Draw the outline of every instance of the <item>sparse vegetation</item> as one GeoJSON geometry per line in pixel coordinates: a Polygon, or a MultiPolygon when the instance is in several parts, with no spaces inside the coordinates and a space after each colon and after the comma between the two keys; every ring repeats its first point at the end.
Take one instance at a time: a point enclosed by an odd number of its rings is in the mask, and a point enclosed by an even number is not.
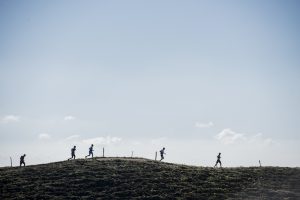
{"type": "Polygon", "coordinates": [[[93,159],[81,159],[22,167],[4,168],[0,168],[0,199],[109,199],[300,199],[300,168],[264,167],[216,168],[187,166],[154,161],[140,158],[95,158],[93,159]]]}

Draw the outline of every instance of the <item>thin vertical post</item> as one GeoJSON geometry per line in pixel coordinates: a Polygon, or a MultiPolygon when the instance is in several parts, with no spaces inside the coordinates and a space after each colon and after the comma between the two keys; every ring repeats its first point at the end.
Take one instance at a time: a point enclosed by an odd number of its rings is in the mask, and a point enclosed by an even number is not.
{"type": "Polygon", "coordinates": [[[155,162],[157,159],[157,150],[155,153],[155,162]]]}
{"type": "Polygon", "coordinates": [[[133,150],[131,153],[131,159],[133,156],[133,150]]]}
{"type": "Polygon", "coordinates": [[[103,148],[103,158],[104,156],[104,146],[103,148]]]}
{"type": "Polygon", "coordinates": [[[12,168],[12,158],[10,156],[10,160],[11,166],[12,168]]]}

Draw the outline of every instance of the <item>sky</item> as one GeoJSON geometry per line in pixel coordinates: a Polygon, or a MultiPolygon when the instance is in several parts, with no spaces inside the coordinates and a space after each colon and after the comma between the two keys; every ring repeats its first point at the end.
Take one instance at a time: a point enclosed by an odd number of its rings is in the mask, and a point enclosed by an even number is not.
{"type": "Polygon", "coordinates": [[[93,143],[95,147],[95,156],[101,156],[103,146],[107,156],[136,156],[154,159],[155,153],[165,146],[166,150],[165,161],[200,166],[214,166],[218,152],[222,153],[222,162],[225,167],[256,166],[261,159],[262,165],[300,167],[300,116],[300,36],[300,2],[295,0],[237,1],[230,0],[196,1],[131,1],[66,1],[15,1],[2,0],[0,4],[0,167],[10,165],[9,156],[13,158],[13,164],[18,165],[19,157],[26,152],[26,164],[36,164],[64,160],[69,157],[72,146],[77,145],[77,158],[83,158],[88,152],[88,147],[93,143]]]}

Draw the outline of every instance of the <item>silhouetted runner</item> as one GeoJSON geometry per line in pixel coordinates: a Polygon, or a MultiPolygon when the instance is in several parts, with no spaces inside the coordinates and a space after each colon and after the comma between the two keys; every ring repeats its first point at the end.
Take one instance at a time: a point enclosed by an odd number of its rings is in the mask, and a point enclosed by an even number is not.
{"type": "Polygon", "coordinates": [[[67,159],[69,160],[74,158],[75,160],[76,156],[75,155],[76,147],[75,145],[71,150],[71,158],[67,159]]]}
{"type": "Polygon", "coordinates": [[[221,167],[222,167],[221,160],[220,162],[221,157],[221,153],[219,153],[217,157],[217,159],[216,163],[214,167],[216,167],[219,162],[220,166],[221,167]]]}
{"type": "Polygon", "coordinates": [[[89,149],[89,154],[86,156],[84,157],[86,158],[91,155],[92,155],[92,159],[93,157],[93,150],[94,152],[93,147],[93,143],[89,149]]]}
{"type": "Polygon", "coordinates": [[[259,159],[259,163],[260,167],[262,167],[261,162],[259,159]]]}
{"type": "Polygon", "coordinates": [[[25,161],[24,161],[26,154],[25,154],[21,156],[20,159],[20,168],[22,165],[23,164],[25,168],[25,161]]]}
{"type": "Polygon", "coordinates": [[[164,158],[164,154],[167,154],[163,151],[165,151],[165,147],[164,146],[162,150],[160,150],[160,154],[161,158],[160,160],[161,162],[164,158]]]}

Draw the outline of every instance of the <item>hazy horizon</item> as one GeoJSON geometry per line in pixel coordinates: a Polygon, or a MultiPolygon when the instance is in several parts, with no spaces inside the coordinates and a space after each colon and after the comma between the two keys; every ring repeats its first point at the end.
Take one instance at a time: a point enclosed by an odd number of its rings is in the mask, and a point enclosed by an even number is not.
{"type": "Polygon", "coordinates": [[[0,167],[11,165],[8,157],[13,156],[14,165],[18,165],[20,156],[26,152],[26,164],[36,164],[69,159],[71,146],[78,145],[77,157],[85,157],[91,143],[95,143],[95,154],[100,157],[105,146],[108,156],[130,156],[133,150],[135,156],[154,159],[155,152],[166,146],[165,161],[213,167],[218,153],[222,152],[223,166],[256,166],[261,159],[263,166],[300,166],[300,116],[300,44],[299,1],[234,1],[131,1],[0,1],[0,167]]]}

